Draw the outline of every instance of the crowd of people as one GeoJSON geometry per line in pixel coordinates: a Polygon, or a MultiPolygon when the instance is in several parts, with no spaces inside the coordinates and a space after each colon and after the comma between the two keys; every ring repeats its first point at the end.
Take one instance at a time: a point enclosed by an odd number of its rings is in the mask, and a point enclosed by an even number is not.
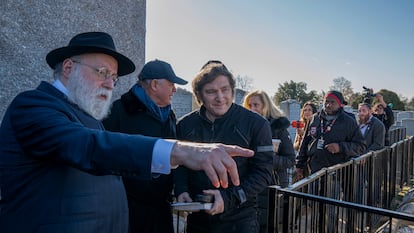
{"type": "Polygon", "coordinates": [[[378,104],[359,103],[357,117],[346,113],[343,107],[346,102],[341,92],[333,90],[326,93],[320,111],[316,103],[308,102],[303,104],[299,119],[295,120],[296,137],[292,139],[288,130],[292,123],[263,90],[248,92],[240,106],[234,102],[236,84],[233,75],[221,61],[209,60],[193,78],[192,86],[199,108],[177,119],[170,103],[177,86],[187,84],[186,80],[177,76],[169,63],[161,60],[148,61],[138,74],[137,82],[117,100],[111,103],[112,91],[119,77],[135,72],[135,65],[131,60],[117,51],[112,36],[102,32],[86,32],[74,36],[66,46],[52,50],[46,56],[47,64],[53,69],[54,83],[43,82],[35,89],[18,94],[8,108],[0,128],[0,228],[2,232],[73,232],[117,232],[174,233],[171,202],[194,202],[200,195],[210,197],[213,205],[210,209],[192,212],[187,219],[187,233],[243,233],[266,232],[268,194],[266,188],[270,185],[290,186],[288,169],[296,168],[296,178],[300,179],[323,168],[342,163],[367,152],[381,149],[389,145],[388,130],[394,122],[392,111],[378,93],[378,104]],[[279,142],[275,148],[273,141],[279,142]]]}

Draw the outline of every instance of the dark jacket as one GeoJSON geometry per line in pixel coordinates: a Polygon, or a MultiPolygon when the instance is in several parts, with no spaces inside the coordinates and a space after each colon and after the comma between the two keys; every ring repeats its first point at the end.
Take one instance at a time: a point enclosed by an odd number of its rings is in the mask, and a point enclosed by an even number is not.
{"type": "Polygon", "coordinates": [[[0,188],[1,192],[0,209],[0,228],[2,233],[13,232],[107,232],[127,232],[128,218],[127,199],[120,175],[133,175],[141,179],[151,179],[151,159],[155,138],[117,134],[104,131],[101,123],[68,101],[60,91],[48,83],[42,82],[37,89],[21,93],[13,100],[4,117],[0,129],[0,188]]]}
{"type": "Polygon", "coordinates": [[[305,131],[305,136],[299,151],[298,160],[296,166],[299,168],[305,169],[307,163],[309,163],[312,173],[320,170],[321,168],[328,167],[348,161],[352,157],[362,155],[366,149],[366,145],[356,120],[344,113],[342,109],[339,109],[334,123],[330,127],[324,111],[314,114],[313,118],[305,131]],[[320,138],[321,140],[321,119],[324,121],[325,129],[330,128],[330,130],[325,130],[326,132],[323,138],[325,145],[332,143],[338,143],[340,147],[340,153],[333,154],[324,148],[318,150],[317,145],[320,138]]]}
{"type": "MultiPolygon", "coordinates": [[[[130,232],[151,233],[157,232],[162,233],[173,232],[172,215],[170,205],[173,183],[172,174],[168,175],[160,175],[155,177],[151,180],[139,180],[132,177],[123,177],[123,180],[127,194],[130,219],[130,232]]],[[[115,101],[111,110],[111,114],[103,121],[105,128],[110,131],[144,135],[165,138],[176,138],[176,119],[173,111],[170,111],[169,117],[167,121],[163,123],[151,112],[147,108],[133,93],[132,89],[121,96],[121,98],[115,101]]]]}
{"type": "Polygon", "coordinates": [[[288,186],[289,182],[288,178],[287,169],[293,167],[295,164],[295,153],[289,132],[288,133],[287,129],[290,125],[290,121],[285,117],[281,117],[277,119],[270,118],[269,121],[271,126],[272,132],[272,138],[281,140],[276,156],[274,156],[273,166],[276,174],[275,173],[277,184],[283,187],[288,186]]]}
{"type": "Polygon", "coordinates": [[[380,120],[373,116],[372,116],[368,123],[367,124],[367,128],[363,136],[365,139],[367,147],[367,152],[370,151],[380,150],[380,149],[384,148],[385,138],[385,128],[383,124],[380,120]]]}
{"type": "MultiPolygon", "coordinates": [[[[199,224],[206,229],[233,221],[231,224],[235,224],[244,219],[252,219],[256,222],[256,212],[255,207],[257,194],[274,182],[274,178],[272,174],[273,152],[271,137],[271,130],[268,122],[263,117],[236,104],[232,104],[227,113],[222,117],[212,122],[205,117],[205,109],[203,105],[199,111],[195,111],[185,116],[178,122],[177,129],[177,135],[178,139],[200,142],[217,142],[236,145],[254,150],[255,154],[252,158],[234,157],[237,164],[241,184],[237,187],[229,185],[228,189],[219,189],[224,200],[225,208],[224,213],[212,216],[206,214],[201,212],[197,213],[193,213],[194,217],[201,215],[204,222],[199,224]]],[[[202,190],[209,189],[216,189],[211,184],[204,172],[192,171],[183,167],[179,167],[175,174],[175,193],[177,196],[184,192],[188,192],[194,201],[194,195],[202,193],[202,190]]],[[[191,224],[191,218],[187,223],[191,224]]]]}
{"type": "MultiPolygon", "coordinates": [[[[295,157],[296,157],[292,142],[290,138],[290,135],[287,129],[290,125],[290,121],[285,117],[281,117],[277,119],[272,118],[268,119],[271,125],[272,137],[274,139],[280,139],[281,141],[275,154],[273,158],[273,166],[275,178],[276,179],[275,184],[279,185],[282,187],[287,187],[289,184],[289,179],[287,169],[293,167],[295,164],[295,157]]],[[[269,190],[265,190],[259,194],[257,199],[258,213],[258,217],[260,228],[260,232],[267,232],[268,203],[269,198],[268,191],[269,190]]]]}
{"type": "Polygon", "coordinates": [[[372,114],[376,117],[384,124],[386,131],[385,141],[385,145],[387,146],[391,145],[389,134],[389,129],[395,122],[394,115],[392,109],[388,106],[387,105],[384,109],[384,114],[379,115],[377,114],[372,114]]]}

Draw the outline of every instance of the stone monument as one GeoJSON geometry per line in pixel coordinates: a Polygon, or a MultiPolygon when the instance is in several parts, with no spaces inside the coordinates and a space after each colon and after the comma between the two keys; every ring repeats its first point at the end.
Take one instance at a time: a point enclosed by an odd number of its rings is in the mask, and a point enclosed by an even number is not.
{"type": "Polygon", "coordinates": [[[396,121],[399,122],[400,122],[404,119],[413,119],[414,117],[414,112],[412,111],[400,111],[397,115],[396,121]]]}
{"type": "Polygon", "coordinates": [[[244,97],[248,92],[239,88],[236,88],[235,90],[235,94],[234,103],[239,104],[237,105],[242,105],[243,103],[243,99],[244,97]]]}
{"type": "Polygon", "coordinates": [[[414,119],[412,118],[406,118],[401,120],[401,126],[406,127],[406,135],[409,136],[414,136],[414,119]]]}
{"type": "Polygon", "coordinates": [[[177,88],[177,92],[174,95],[171,102],[172,108],[173,109],[177,119],[190,112],[193,110],[193,102],[195,101],[192,92],[186,90],[181,88],[177,88]]]}
{"type": "MultiPolygon", "coordinates": [[[[289,120],[291,121],[295,121],[300,120],[300,117],[301,105],[298,101],[291,99],[287,100],[280,103],[280,108],[284,113],[289,120]]],[[[289,132],[291,137],[293,143],[296,133],[296,129],[291,126],[288,129],[289,132]]]]}

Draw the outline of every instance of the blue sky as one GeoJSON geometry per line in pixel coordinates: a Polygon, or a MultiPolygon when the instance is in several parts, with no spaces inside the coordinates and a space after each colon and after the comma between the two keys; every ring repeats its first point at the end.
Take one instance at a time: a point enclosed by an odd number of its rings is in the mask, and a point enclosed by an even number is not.
{"type": "MultiPolygon", "coordinates": [[[[191,82],[200,68],[207,60],[214,59],[222,60],[234,75],[249,76],[253,81],[253,88],[266,90],[270,95],[274,95],[279,85],[290,80],[307,83],[308,90],[327,91],[332,84],[334,78],[343,77],[351,81],[354,92],[361,92],[363,84],[376,90],[387,89],[410,99],[414,94],[414,0],[365,0],[327,1],[315,0],[287,1],[265,0],[261,1],[235,0],[211,0],[207,1],[175,0],[147,0],[146,45],[146,61],[157,58],[169,62],[173,67],[177,75],[191,82]]],[[[188,84],[182,88],[190,90],[192,85],[188,84]]]]}

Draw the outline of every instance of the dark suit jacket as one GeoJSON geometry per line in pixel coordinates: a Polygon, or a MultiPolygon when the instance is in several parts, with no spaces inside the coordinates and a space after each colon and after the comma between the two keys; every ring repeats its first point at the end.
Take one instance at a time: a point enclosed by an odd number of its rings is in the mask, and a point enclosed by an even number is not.
{"type": "Polygon", "coordinates": [[[384,125],[379,119],[375,117],[371,117],[370,122],[369,122],[366,130],[363,136],[364,136],[367,146],[367,151],[372,151],[379,150],[383,148],[384,148],[385,142],[385,136],[386,130],[384,125]]]}
{"type": "MultiPolygon", "coordinates": [[[[170,204],[172,196],[173,181],[172,174],[155,176],[152,180],[138,180],[133,177],[123,177],[124,185],[127,193],[130,223],[130,233],[174,233],[172,214],[170,204]]],[[[135,95],[131,89],[112,104],[111,114],[102,122],[106,130],[132,134],[139,134],[156,137],[165,138],[176,138],[176,121],[175,114],[171,110],[167,121],[163,122],[144,105],[135,95]]]]}
{"type": "Polygon", "coordinates": [[[104,132],[101,123],[66,100],[65,96],[50,84],[42,82],[37,89],[19,94],[13,101],[6,112],[0,129],[0,229],[2,233],[17,232],[127,232],[128,222],[128,213],[126,196],[120,175],[135,176],[142,179],[151,179],[151,170],[152,150],[156,139],[143,136],[104,132]]]}

